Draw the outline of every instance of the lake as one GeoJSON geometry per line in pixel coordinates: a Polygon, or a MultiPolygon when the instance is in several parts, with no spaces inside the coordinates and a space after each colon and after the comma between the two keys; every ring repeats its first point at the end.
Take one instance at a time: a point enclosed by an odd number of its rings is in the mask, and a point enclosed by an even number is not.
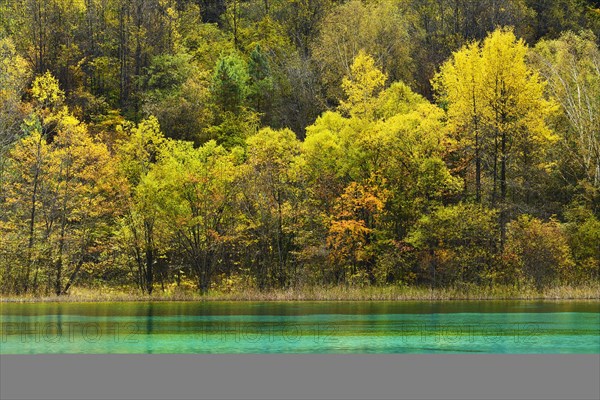
{"type": "Polygon", "coordinates": [[[87,354],[132,353],[326,353],[341,354],[388,353],[513,353],[517,354],[566,353],[600,354],[600,302],[500,301],[450,302],[175,302],[55,303],[0,303],[1,336],[0,354],[82,353],[87,354]]]}

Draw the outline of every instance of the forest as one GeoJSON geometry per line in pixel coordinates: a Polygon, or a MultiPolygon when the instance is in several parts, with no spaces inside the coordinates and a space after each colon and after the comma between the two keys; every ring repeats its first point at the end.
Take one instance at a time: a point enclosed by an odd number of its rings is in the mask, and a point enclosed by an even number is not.
{"type": "Polygon", "coordinates": [[[186,291],[197,293],[284,290],[333,287],[354,288],[416,287],[429,288],[533,288],[599,286],[600,267],[600,1],[569,0],[0,0],[0,294],[22,296],[67,296],[77,287],[104,293],[115,289],[148,295],[186,291]]]}

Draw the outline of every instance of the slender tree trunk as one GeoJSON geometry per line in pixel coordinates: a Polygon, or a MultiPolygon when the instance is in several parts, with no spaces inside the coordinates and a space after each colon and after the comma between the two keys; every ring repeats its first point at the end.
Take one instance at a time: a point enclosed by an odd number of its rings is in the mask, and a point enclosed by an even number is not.
{"type": "Polygon", "coordinates": [[[153,290],[153,273],[154,253],[151,245],[148,245],[145,250],[146,266],[146,289],[148,294],[151,295],[153,290]]]}
{"type": "Polygon", "coordinates": [[[473,105],[473,121],[475,133],[475,150],[476,172],[476,202],[481,204],[481,154],[480,143],[479,122],[477,104],[475,90],[475,85],[476,83],[473,77],[473,99],[472,97],[473,105]]]}
{"type": "Polygon", "coordinates": [[[59,255],[55,266],[56,270],[55,285],[55,292],[58,297],[62,294],[62,282],[63,262],[64,240],[65,240],[64,236],[65,232],[64,223],[61,229],[61,236],[59,242],[59,247],[58,251],[59,255]]]}
{"type": "Polygon", "coordinates": [[[151,295],[153,291],[154,277],[154,270],[153,272],[155,253],[154,249],[153,236],[153,221],[144,220],[145,236],[145,248],[144,252],[145,260],[145,284],[147,293],[151,295]]]}
{"type": "MultiPolygon", "coordinates": [[[[33,249],[35,237],[34,235],[35,229],[35,223],[37,203],[37,198],[39,181],[40,167],[41,169],[40,162],[41,153],[40,153],[41,141],[37,146],[37,163],[33,179],[33,189],[31,199],[31,206],[29,222],[29,232],[28,249],[27,262],[24,285],[24,292],[27,293],[29,286],[29,279],[31,267],[33,260],[33,249]]],[[[40,141],[44,138],[40,136],[40,141]]]]}
{"type": "Polygon", "coordinates": [[[506,238],[506,222],[507,224],[506,205],[507,189],[506,172],[507,162],[506,145],[507,137],[506,132],[502,132],[501,149],[502,152],[501,157],[501,166],[500,189],[501,193],[500,202],[501,209],[500,214],[501,240],[501,249],[504,249],[504,246],[506,238]]]}
{"type": "Polygon", "coordinates": [[[129,54],[128,45],[127,25],[128,15],[127,2],[123,2],[120,8],[119,19],[119,47],[120,69],[120,105],[123,110],[127,104],[129,95],[128,90],[128,52],[129,54]]]}
{"type": "Polygon", "coordinates": [[[202,255],[202,259],[197,261],[196,270],[198,274],[198,286],[200,291],[203,296],[208,292],[208,274],[207,270],[208,268],[207,255],[206,253],[202,255]]]}
{"type": "Polygon", "coordinates": [[[492,201],[492,208],[495,208],[497,204],[497,200],[498,172],[498,133],[496,133],[496,137],[494,139],[494,153],[493,158],[494,156],[493,165],[493,180],[492,201]]]}
{"type": "Polygon", "coordinates": [[[68,196],[68,183],[67,181],[63,202],[63,207],[61,219],[61,229],[59,243],[58,254],[58,258],[56,264],[56,272],[55,291],[57,296],[60,296],[62,293],[62,284],[63,262],[63,258],[66,230],[67,221],[66,214],[67,212],[66,207],[68,196]]]}
{"type": "Polygon", "coordinates": [[[70,288],[74,282],[83,264],[83,258],[81,258],[76,267],[70,276],[68,281],[63,290],[62,289],[62,294],[67,294],[70,288]]]}
{"type": "Polygon", "coordinates": [[[43,21],[42,7],[41,5],[42,1],[37,0],[36,3],[36,14],[35,22],[38,25],[33,29],[37,30],[38,38],[38,46],[37,44],[38,50],[37,55],[38,59],[37,66],[39,73],[43,73],[45,69],[45,61],[44,63],[45,54],[44,50],[45,46],[45,38],[44,31],[45,21],[43,21]]]}
{"type": "MultiPolygon", "coordinates": [[[[138,1],[136,12],[136,38],[135,55],[134,78],[135,80],[133,84],[134,90],[138,90],[139,86],[137,82],[138,81],[142,71],[142,40],[141,35],[144,16],[143,14],[144,12],[143,5],[146,0],[138,1]]],[[[132,98],[136,119],[139,112],[140,106],[136,96],[132,98]]]]}
{"type": "Polygon", "coordinates": [[[476,131],[476,145],[475,143],[476,149],[475,148],[476,154],[476,201],[477,203],[481,203],[481,165],[480,144],[479,142],[480,140],[478,131],[476,131]]]}

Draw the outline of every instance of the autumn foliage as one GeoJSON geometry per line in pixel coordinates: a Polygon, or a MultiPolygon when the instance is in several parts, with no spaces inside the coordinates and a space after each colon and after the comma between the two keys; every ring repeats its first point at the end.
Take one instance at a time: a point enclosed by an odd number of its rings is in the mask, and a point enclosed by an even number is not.
{"type": "Polygon", "coordinates": [[[512,0],[471,2],[427,1],[220,1],[212,8],[205,2],[161,0],[97,1],[27,0],[0,3],[0,292],[22,295],[67,295],[74,286],[118,287],[141,292],[184,290],[236,292],[241,285],[263,290],[327,286],[412,285],[430,287],[492,288],[496,285],[543,288],[598,281],[600,264],[600,65],[597,12],[593,2],[512,0]],[[568,21],[558,12],[570,9],[568,21]]]}

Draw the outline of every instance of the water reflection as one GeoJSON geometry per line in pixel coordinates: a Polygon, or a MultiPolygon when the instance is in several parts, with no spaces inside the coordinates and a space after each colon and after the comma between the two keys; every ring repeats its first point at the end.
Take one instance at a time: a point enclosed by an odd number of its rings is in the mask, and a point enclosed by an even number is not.
{"type": "Polygon", "coordinates": [[[102,303],[4,304],[0,312],[2,331],[1,353],[279,353],[491,353],[600,353],[600,316],[597,302],[347,302],[245,303],[223,302],[216,303],[150,302],[146,303],[102,303]],[[42,340],[30,340],[37,330],[42,340]]]}

